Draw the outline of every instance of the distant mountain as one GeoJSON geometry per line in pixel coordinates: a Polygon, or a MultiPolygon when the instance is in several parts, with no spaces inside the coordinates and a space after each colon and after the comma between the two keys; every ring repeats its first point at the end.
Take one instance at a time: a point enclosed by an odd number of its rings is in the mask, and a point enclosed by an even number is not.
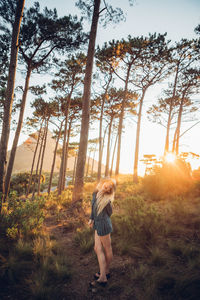
{"type": "MultiPolygon", "coordinates": [[[[13,169],[13,173],[26,172],[31,170],[31,168],[34,152],[36,145],[38,133],[37,132],[35,133],[30,135],[28,139],[22,144],[17,147],[16,155],[13,169]]],[[[47,139],[47,143],[45,151],[43,167],[43,171],[48,172],[50,172],[52,163],[55,146],[56,141],[52,138],[53,134],[49,131],[48,130],[47,139]]],[[[69,157],[68,159],[67,166],[67,170],[73,171],[75,158],[73,157],[69,157]]],[[[58,172],[59,170],[60,165],[61,161],[60,155],[56,155],[56,160],[54,172],[58,172]]],[[[98,168],[98,163],[95,159],[94,164],[94,172],[97,172],[98,168]]],[[[92,163],[92,159],[90,159],[89,162],[89,168],[91,171],[92,163]]],[[[39,151],[37,151],[36,157],[36,161],[37,163],[38,155],[39,151]]],[[[102,172],[104,172],[105,168],[104,164],[103,166],[102,164],[102,172]]],[[[10,155],[10,151],[8,151],[8,160],[10,155]]],[[[62,148],[59,144],[58,149],[62,148]]],[[[88,158],[87,156],[86,165],[88,162],[88,158]]],[[[36,166],[36,162],[34,168],[35,171],[36,166]]]]}

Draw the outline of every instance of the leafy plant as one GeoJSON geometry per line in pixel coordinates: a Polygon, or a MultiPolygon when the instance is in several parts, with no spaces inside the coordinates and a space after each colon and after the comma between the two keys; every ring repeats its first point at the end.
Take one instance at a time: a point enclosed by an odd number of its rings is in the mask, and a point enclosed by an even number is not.
{"type": "Polygon", "coordinates": [[[9,208],[5,211],[3,216],[5,229],[8,237],[15,239],[21,236],[26,236],[37,233],[37,232],[41,227],[43,223],[44,219],[44,210],[43,212],[44,204],[44,198],[37,198],[33,200],[26,199],[25,201],[20,200],[14,197],[9,200],[9,208]]]}
{"type": "Polygon", "coordinates": [[[114,229],[117,235],[120,239],[120,245],[127,245],[127,252],[131,254],[131,250],[137,245],[144,247],[154,243],[159,237],[163,230],[163,225],[161,217],[154,205],[146,203],[142,197],[138,196],[136,197],[130,197],[123,201],[121,209],[122,209],[123,213],[114,216],[113,219],[114,229]]]}

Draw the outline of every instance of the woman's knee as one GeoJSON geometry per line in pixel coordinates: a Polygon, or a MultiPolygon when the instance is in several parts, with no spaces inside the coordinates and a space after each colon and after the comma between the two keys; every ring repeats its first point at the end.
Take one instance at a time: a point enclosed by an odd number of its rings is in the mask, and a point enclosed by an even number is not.
{"type": "Polygon", "coordinates": [[[96,254],[102,252],[102,246],[98,245],[94,245],[94,250],[96,254]]]}
{"type": "Polygon", "coordinates": [[[110,248],[105,248],[105,254],[108,259],[111,260],[113,259],[113,254],[112,247],[108,247],[110,248]]]}
{"type": "Polygon", "coordinates": [[[94,244],[94,252],[97,253],[97,251],[98,251],[96,246],[94,244]]]}

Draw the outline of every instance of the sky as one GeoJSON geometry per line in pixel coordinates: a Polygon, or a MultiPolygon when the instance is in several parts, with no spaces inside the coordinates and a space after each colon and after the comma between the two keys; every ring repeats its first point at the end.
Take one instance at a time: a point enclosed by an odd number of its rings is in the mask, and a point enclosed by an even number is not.
{"type": "MultiPolygon", "coordinates": [[[[194,38],[198,36],[194,33],[194,29],[200,22],[200,0],[136,0],[133,6],[128,5],[128,0],[108,0],[108,2],[114,6],[122,8],[126,15],[126,21],[119,24],[109,24],[106,29],[99,25],[97,33],[97,44],[101,45],[105,42],[114,39],[126,38],[129,34],[132,36],[146,36],[150,33],[163,33],[167,32],[167,38],[173,42],[178,41],[182,38],[194,38]]],[[[144,154],[152,154],[163,155],[165,136],[166,132],[164,128],[152,123],[147,120],[146,111],[151,104],[160,96],[162,89],[166,87],[167,81],[162,83],[149,89],[145,99],[144,108],[142,119],[140,147],[140,160],[144,154]]],[[[133,168],[135,145],[136,123],[133,121],[127,121],[125,128],[125,132],[123,136],[122,143],[120,171],[126,173],[133,173],[133,168]]],[[[50,8],[56,7],[59,16],[74,14],[80,15],[80,11],[75,5],[75,0],[40,0],[39,2],[42,8],[46,6],[50,8]]],[[[200,123],[182,137],[180,144],[180,151],[191,151],[200,154],[200,149],[198,144],[200,128],[200,123]]],[[[90,137],[97,137],[98,133],[92,129],[90,137]]],[[[21,143],[28,137],[22,133],[19,143],[21,143]]],[[[194,99],[198,104],[200,101],[200,95],[195,95],[194,99]]],[[[143,173],[142,163],[139,163],[139,172],[143,173]]],[[[34,1],[28,0],[26,6],[32,5],[34,1]]],[[[192,124],[183,125],[182,129],[189,128],[192,124]]],[[[28,107],[26,111],[26,116],[29,114],[30,110],[28,107]]],[[[85,28],[89,28],[89,23],[85,23],[85,28]]],[[[11,145],[13,133],[12,133],[9,145],[11,145]]],[[[32,82],[35,82],[33,77],[32,82]]]]}

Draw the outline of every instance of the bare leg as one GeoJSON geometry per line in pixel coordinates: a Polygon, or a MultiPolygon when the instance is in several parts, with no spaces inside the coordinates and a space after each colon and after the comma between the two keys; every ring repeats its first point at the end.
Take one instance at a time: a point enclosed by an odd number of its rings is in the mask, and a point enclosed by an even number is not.
{"type": "Polygon", "coordinates": [[[105,251],[106,267],[106,274],[110,273],[109,272],[109,270],[110,264],[113,258],[113,255],[111,243],[111,237],[109,233],[108,235],[104,236],[100,236],[101,244],[102,244],[105,251]]]}
{"type": "Polygon", "coordinates": [[[100,274],[98,281],[107,281],[106,272],[107,265],[105,256],[102,245],[100,238],[100,236],[98,236],[96,229],[95,232],[95,244],[94,249],[97,255],[98,261],[99,262],[100,274]]]}

